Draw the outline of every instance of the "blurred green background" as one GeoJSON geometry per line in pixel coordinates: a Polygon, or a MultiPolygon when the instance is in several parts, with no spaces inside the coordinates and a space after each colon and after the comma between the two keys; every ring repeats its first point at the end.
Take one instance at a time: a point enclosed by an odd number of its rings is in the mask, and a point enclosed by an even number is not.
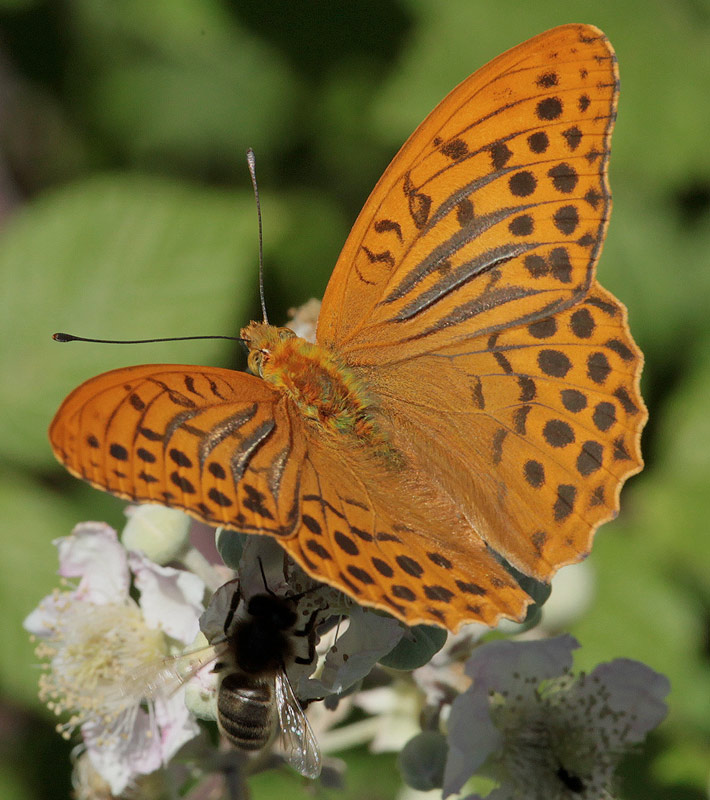
{"type": "MultiPolygon", "coordinates": [[[[68,796],[68,747],[52,730],[52,721],[36,700],[36,662],[20,621],[56,583],[55,540],[82,519],[105,519],[120,526],[122,504],[78,483],[53,462],[45,428],[61,400],[79,381],[117,365],[163,361],[239,366],[239,348],[221,341],[123,347],[55,344],[49,337],[56,329],[105,338],[234,333],[257,312],[255,211],[243,152],[251,145],[256,151],[265,227],[267,301],[272,321],[322,291],[350,226],[383,168],[416,124],[458,81],[506,48],[559,23],[590,22],[604,29],[619,54],[622,88],[611,166],[614,212],[599,270],[601,282],[628,305],[633,334],[647,356],[643,385],[651,416],[644,438],[647,469],[625,489],[622,516],[600,532],[591,561],[598,579],[594,605],[571,629],[584,645],[577,662],[584,668],[622,655],[642,660],[671,678],[670,713],[643,755],[625,761],[624,798],[694,800],[706,797],[710,762],[710,241],[710,5],[707,0],[502,3],[424,0],[342,2],[278,0],[0,0],[0,365],[3,382],[0,422],[0,601],[5,622],[0,658],[0,797],[20,800],[68,796]]],[[[399,789],[392,759],[384,758],[376,783],[359,754],[346,796],[391,799],[399,789]]],[[[298,792],[298,782],[288,778],[254,784],[257,799],[298,792]]]]}

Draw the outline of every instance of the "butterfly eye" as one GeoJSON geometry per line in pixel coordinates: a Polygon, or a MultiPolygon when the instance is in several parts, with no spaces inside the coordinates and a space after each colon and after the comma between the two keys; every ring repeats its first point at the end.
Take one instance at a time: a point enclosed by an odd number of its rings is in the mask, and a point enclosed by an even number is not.
{"type": "Polygon", "coordinates": [[[279,337],[282,341],[292,338],[296,336],[295,332],[288,328],[284,327],[278,329],[278,333],[279,337]]]}
{"type": "Polygon", "coordinates": [[[248,367],[251,372],[256,375],[262,376],[262,368],[267,356],[266,351],[260,350],[253,350],[249,352],[248,361],[248,367]]]}

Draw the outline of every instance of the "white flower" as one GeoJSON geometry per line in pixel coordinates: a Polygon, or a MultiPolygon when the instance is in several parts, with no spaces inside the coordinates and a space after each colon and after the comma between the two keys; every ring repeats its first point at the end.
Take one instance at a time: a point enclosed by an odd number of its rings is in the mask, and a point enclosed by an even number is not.
{"type": "Polygon", "coordinates": [[[585,614],[594,598],[596,587],[596,579],[594,569],[591,562],[589,560],[567,566],[559,570],[551,580],[552,592],[546,603],[542,606],[540,627],[545,631],[554,634],[564,630],[585,614]]]}
{"type": "Polygon", "coordinates": [[[315,336],[318,318],[321,306],[321,302],[315,298],[311,298],[304,304],[297,308],[292,308],[288,310],[289,320],[286,325],[298,336],[311,342],[315,342],[315,336]]]}
{"type": "Polygon", "coordinates": [[[87,753],[84,749],[82,752],[72,752],[72,759],[73,763],[72,780],[73,796],[78,800],[112,800],[112,793],[109,785],[96,770],[89,759],[87,753]]]}
{"type": "Polygon", "coordinates": [[[79,583],[45,597],[25,621],[25,628],[40,639],[36,654],[51,663],[40,679],[40,696],[56,714],[70,713],[70,718],[57,728],[67,739],[79,726],[91,764],[109,785],[114,796],[121,793],[137,775],[150,773],[166,763],[184,743],[198,734],[198,727],[185,708],[182,690],[167,696],[143,697],[147,689],[135,678],[149,665],[192,641],[197,633],[204,586],[201,580],[191,573],[153,564],[142,554],[125,552],[112,528],[102,523],[85,523],[77,526],[70,536],[57,540],[61,576],[66,579],[79,579],[79,583]],[[133,588],[141,594],[138,603],[130,596],[133,576],[133,588]]]}
{"type": "Polygon", "coordinates": [[[449,751],[444,780],[444,795],[456,793],[480,767],[500,785],[487,796],[488,800],[506,800],[525,796],[526,800],[597,800],[610,797],[613,774],[622,755],[662,721],[668,711],[662,700],[670,689],[667,679],[639,662],[622,659],[598,666],[589,674],[571,675],[572,651],[580,645],[569,635],[533,642],[496,641],[480,647],[467,662],[466,670],[474,685],[454,701],[449,722],[449,751]]]}
{"type": "Polygon", "coordinates": [[[357,693],[353,699],[353,703],[373,715],[369,720],[372,733],[370,750],[375,753],[400,751],[409,740],[420,732],[420,716],[422,708],[422,695],[412,683],[405,680],[395,681],[392,685],[373,688],[357,693]]]}

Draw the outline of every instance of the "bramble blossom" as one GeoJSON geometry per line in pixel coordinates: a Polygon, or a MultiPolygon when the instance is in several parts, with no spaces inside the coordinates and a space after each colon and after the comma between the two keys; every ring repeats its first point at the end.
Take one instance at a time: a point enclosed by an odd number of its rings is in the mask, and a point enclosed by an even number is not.
{"type": "MultiPolygon", "coordinates": [[[[290,561],[273,538],[222,532],[216,538],[225,565],[223,572],[191,552],[187,525],[170,510],[145,507],[132,510],[130,544],[196,567],[210,588],[217,588],[204,612],[205,582],[187,569],[160,566],[138,551],[127,551],[110,526],[85,522],[57,544],[64,588],[45,598],[24,624],[39,640],[38,655],[49,662],[40,682],[41,696],[55,713],[71,715],[58,728],[67,739],[79,728],[83,740],[75,755],[75,795],[93,800],[130,791],[148,797],[152,785],[183,744],[199,733],[195,718],[215,720],[218,678],[210,668],[217,645],[225,640],[225,621],[246,612],[243,605],[232,608],[236,591],[242,604],[261,592],[293,597],[301,628],[311,619],[322,625],[314,662],[289,665],[289,677],[301,701],[326,698],[326,703],[312,703],[308,710],[325,755],[369,741],[372,750],[402,750],[398,763],[407,783],[418,790],[433,789],[446,796],[462,790],[472,776],[497,783],[487,800],[595,800],[611,798],[613,775],[622,756],[664,718],[668,681],[641,663],[620,658],[577,677],[571,673],[574,638],[566,636],[540,641],[501,641],[479,644],[485,629],[474,625],[447,639],[441,630],[423,626],[407,628],[389,616],[357,606],[334,589],[316,582],[290,561]],[[366,690],[358,690],[378,663],[391,670],[388,686],[382,668],[366,690]],[[353,721],[347,715],[352,703],[366,712],[366,718],[353,721]]],[[[192,744],[189,776],[177,760],[171,763],[169,782],[203,793],[217,786],[237,797],[248,776],[283,762],[268,748],[252,757],[232,750],[216,760],[208,736],[192,744]]],[[[323,785],[337,785],[343,768],[339,760],[327,757],[323,785]]]]}
{"type": "Polygon", "coordinates": [[[78,524],[70,536],[56,540],[60,565],[59,571],[67,588],[45,597],[25,621],[24,626],[39,640],[37,655],[49,662],[40,680],[40,697],[58,715],[69,712],[69,719],[57,727],[66,739],[79,727],[90,763],[117,796],[137,777],[157,770],[200,730],[186,709],[182,689],[167,696],[158,695],[143,701],[144,687],[134,695],[130,689],[141,669],[190,643],[197,635],[205,584],[195,574],[155,564],[139,553],[124,550],[115,531],[103,522],[78,524]],[[131,589],[140,596],[137,602],[131,595],[131,589]]]}
{"type": "Polygon", "coordinates": [[[574,638],[567,635],[547,640],[525,642],[495,641],[478,648],[466,663],[466,671],[474,684],[453,702],[449,723],[449,751],[444,777],[444,796],[458,792],[474,773],[480,772],[494,778],[499,786],[487,795],[487,800],[510,800],[521,797],[531,800],[595,800],[612,797],[613,776],[621,757],[662,721],[668,711],[663,700],[669,690],[669,680],[639,662],[621,658],[598,666],[589,674],[572,675],[572,651],[579,646],[574,638]]]}

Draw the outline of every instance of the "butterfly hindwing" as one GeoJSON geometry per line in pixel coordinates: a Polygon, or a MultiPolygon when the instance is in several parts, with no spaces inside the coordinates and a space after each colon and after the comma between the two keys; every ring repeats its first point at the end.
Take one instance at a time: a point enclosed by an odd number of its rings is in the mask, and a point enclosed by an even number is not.
{"type": "Polygon", "coordinates": [[[386,610],[410,624],[434,622],[456,631],[463,621],[477,619],[494,626],[501,616],[521,618],[530,600],[479,537],[470,537],[470,528],[453,504],[440,502],[439,492],[422,474],[420,481],[405,472],[392,475],[362,451],[336,451],[328,440],[310,435],[301,477],[302,513],[299,534],[280,543],[306,571],[346,592],[361,603],[386,610]]]}
{"type": "Polygon", "coordinates": [[[395,444],[406,452],[418,470],[435,473],[440,489],[452,499],[467,498],[460,506],[480,538],[522,572],[547,581],[561,565],[577,562],[591,549],[592,534],[600,524],[617,514],[622,482],[641,468],[639,433],[647,415],[638,388],[641,354],[622,327],[625,311],[612,296],[597,286],[581,305],[526,327],[503,331],[477,349],[457,346],[369,372],[391,417],[395,444]],[[407,427],[419,433],[406,435],[407,427]]]}

